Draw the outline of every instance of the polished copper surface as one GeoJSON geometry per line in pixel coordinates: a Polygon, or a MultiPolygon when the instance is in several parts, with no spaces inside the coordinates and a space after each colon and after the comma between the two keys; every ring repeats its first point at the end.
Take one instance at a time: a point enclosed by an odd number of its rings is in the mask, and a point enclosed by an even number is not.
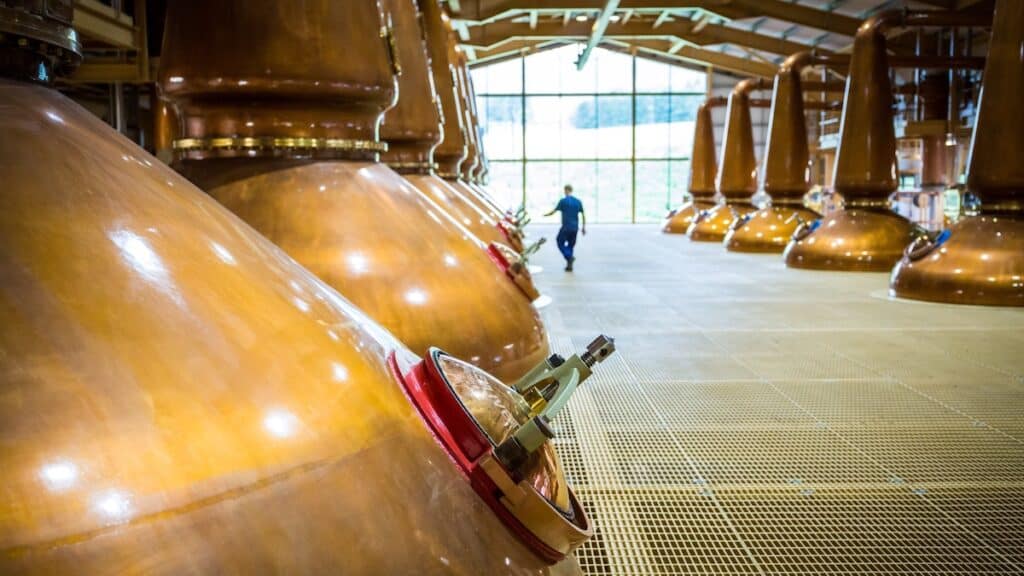
{"type": "Polygon", "coordinates": [[[476,174],[483,165],[481,153],[480,137],[476,113],[476,107],[471,94],[469,74],[466,55],[454,44],[458,40],[453,33],[451,37],[456,53],[456,83],[462,109],[464,125],[467,136],[468,150],[468,155],[461,168],[461,176],[465,182],[476,183],[476,174]]]}
{"type": "Polygon", "coordinates": [[[474,187],[458,179],[445,179],[450,187],[461,193],[462,197],[470,202],[486,215],[496,222],[496,226],[502,233],[505,238],[505,243],[517,252],[522,252],[525,247],[523,233],[509,222],[505,214],[500,212],[484,199],[484,195],[474,187]]]}
{"type": "Polygon", "coordinates": [[[396,49],[402,72],[398,79],[399,98],[396,104],[386,112],[380,130],[380,138],[388,143],[388,150],[381,155],[381,160],[400,173],[429,173],[433,167],[432,151],[440,144],[442,137],[441,119],[433,84],[418,10],[415,0],[386,0],[381,4],[390,17],[396,49]]]}
{"type": "Polygon", "coordinates": [[[519,376],[548,353],[547,335],[538,313],[505,274],[486,254],[486,246],[419,190],[384,165],[375,163],[226,160],[186,163],[183,174],[394,333],[419,356],[433,344],[482,367],[505,381],[519,376]]]}
{"type": "MultiPolygon", "coordinates": [[[[458,359],[445,355],[439,355],[438,366],[459,400],[494,446],[500,445],[530,418],[530,405],[514,389],[458,359]]],[[[560,461],[550,442],[544,445],[541,450],[531,455],[523,468],[523,476],[537,491],[564,514],[572,514],[568,487],[560,461]]]]}
{"type": "Polygon", "coordinates": [[[895,18],[893,10],[869,19],[859,27],[854,40],[840,130],[840,142],[836,155],[833,187],[845,200],[845,209],[829,217],[826,223],[799,239],[795,236],[785,250],[787,266],[833,270],[887,270],[898,260],[904,247],[913,240],[913,227],[909,221],[888,209],[888,196],[897,189],[896,142],[892,111],[892,90],[887,59],[885,29],[895,18]]]}
{"type": "Polygon", "coordinates": [[[967,217],[959,221],[935,241],[923,241],[908,248],[907,252],[893,269],[890,279],[890,293],[894,296],[911,299],[962,304],[1005,306],[1024,306],[1024,218],[1005,215],[982,215],[967,217]]]}
{"type": "Polygon", "coordinates": [[[792,205],[773,205],[743,215],[731,227],[723,239],[725,245],[728,250],[738,252],[767,253],[780,253],[784,251],[793,234],[801,225],[819,219],[820,215],[808,209],[792,205]]]}
{"type": "Polygon", "coordinates": [[[712,201],[708,200],[696,200],[696,199],[684,203],[670,212],[663,223],[662,231],[666,233],[679,234],[685,234],[690,225],[700,212],[714,208],[716,204],[712,201]]]}
{"type": "Polygon", "coordinates": [[[730,229],[739,218],[755,210],[754,206],[747,204],[729,204],[723,203],[698,213],[691,223],[687,231],[687,236],[693,241],[708,242],[722,242],[730,229]]]}
{"type": "MultiPolygon", "coordinates": [[[[459,182],[461,166],[468,154],[468,133],[465,127],[463,109],[456,82],[456,63],[454,49],[450,46],[451,28],[448,19],[437,0],[417,0],[423,16],[423,24],[429,51],[434,81],[444,118],[444,140],[434,151],[434,159],[438,167],[437,172],[479,210],[497,222],[504,220],[504,212],[490,205],[476,191],[459,182]]],[[[522,246],[512,246],[517,250],[522,250],[522,246]]]]}
{"type": "Polygon", "coordinates": [[[466,197],[465,192],[455,188],[452,184],[433,174],[406,174],[404,178],[438,204],[456,220],[487,245],[492,242],[507,243],[506,237],[501,231],[497,223],[489,214],[484,212],[471,200],[466,197]]]}
{"type": "MultiPolygon", "coordinates": [[[[921,135],[922,144],[920,184],[922,188],[943,187],[956,183],[949,181],[949,172],[948,167],[952,148],[945,144],[945,131],[921,135]]],[[[940,124],[945,128],[947,124],[949,93],[948,72],[930,70],[924,72],[922,80],[919,84],[917,93],[920,104],[920,121],[940,124]]]]}
{"type": "Polygon", "coordinates": [[[442,136],[442,122],[417,6],[415,0],[388,0],[383,6],[391,18],[396,45],[403,72],[399,80],[399,98],[397,104],[386,112],[381,128],[381,136],[388,142],[389,148],[380,159],[403,176],[418,189],[439,205],[452,217],[486,244],[507,241],[494,220],[463,195],[433,173],[433,150],[440,144],[442,136]]]}
{"type": "Polygon", "coordinates": [[[456,93],[453,63],[450,59],[447,39],[450,32],[450,24],[440,5],[439,0],[417,0],[422,16],[424,32],[428,49],[433,79],[443,117],[443,141],[434,151],[434,160],[437,164],[439,175],[447,179],[457,177],[460,165],[468,154],[466,136],[458,119],[462,113],[456,93]]]}
{"type": "MultiPolygon", "coordinates": [[[[435,202],[383,164],[352,159],[310,159],[308,151],[277,150],[290,158],[210,158],[179,150],[179,168],[183,174],[394,333],[418,355],[433,344],[474,363],[504,379],[515,379],[548,353],[547,335],[536,309],[487,254],[487,246],[435,202]]],[[[262,10],[247,0],[217,2],[218,9],[246,14],[239,21],[268,39],[261,50],[247,53],[244,69],[261,70],[259,105],[272,110],[299,108],[324,111],[323,124],[342,126],[359,113],[358,126],[375,127],[390,101],[391,72],[387,50],[396,49],[394,31],[379,32],[381,19],[376,0],[342,3],[322,2],[270,3],[262,10]],[[305,53],[289,44],[283,53],[303,62],[298,70],[268,68],[282,57],[275,49],[280,28],[282,42],[301,32],[309,47],[305,53]],[[301,72],[309,84],[338,84],[338,90],[297,93],[274,88],[301,72]],[[351,96],[346,79],[359,82],[360,96],[351,96]],[[314,40],[330,37],[329,48],[314,40]],[[344,38],[345,51],[337,48],[337,38],[344,38]]],[[[187,62],[173,56],[171,71],[161,71],[164,91],[178,111],[191,109],[196,118],[208,118],[206,107],[225,110],[225,117],[237,117],[253,105],[233,113],[239,97],[217,83],[211,88],[195,79],[221,74],[208,63],[187,62]],[[193,65],[206,76],[188,71],[193,65]],[[176,83],[174,73],[187,78],[176,83]]],[[[201,3],[185,0],[169,9],[164,55],[188,53],[177,45],[208,35],[216,35],[223,22],[209,18],[201,3]]],[[[213,60],[228,66],[224,55],[213,60]]],[[[245,85],[243,96],[253,90],[245,85]]]]}
{"type": "Polygon", "coordinates": [[[700,211],[713,208],[716,203],[712,200],[716,193],[716,182],[718,170],[716,154],[713,123],[711,113],[712,108],[723,105],[727,102],[725,98],[716,97],[705,100],[699,107],[696,113],[694,137],[691,158],[688,191],[692,199],[674,210],[668,215],[662,228],[663,232],[684,234],[700,211]]]}
{"type": "Polygon", "coordinates": [[[1024,118],[1019,111],[1024,88],[1024,2],[1000,0],[996,7],[978,114],[971,143],[967,182],[968,191],[981,199],[981,216],[967,216],[932,241],[922,241],[909,247],[890,276],[890,294],[905,298],[962,304],[1024,306],[1024,161],[1024,118]]]}
{"type": "Polygon", "coordinates": [[[695,131],[691,159],[691,168],[688,185],[688,190],[693,197],[702,199],[713,197],[716,193],[716,184],[718,169],[711,108],[724,105],[728,100],[721,97],[708,98],[697,110],[695,121],[695,131]]]}
{"type": "Polygon", "coordinates": [[[816,56],[808,51],[792,55],[785,60],[775,77],[768,137],[765,148],[763,191],[770,196],[772,205],[753,212],[736,221],[724,238],[725,247],[732,252],[782,252],[797,228],[818,218],[816,213],[802,207],[802,199],[810,187],[808,138],[803,97],[804,85],[801,79],[801,72],[806,65],[816,61],[816,56]]]}
{"type": "Polygon", "coordinates": [[[397,61],[376,0],[341,1],[281,2],[274,0],[227,0],[210,3],[202,0],[177,0],[168,4],[159,75],[160,90],[172,103],[179,118],[179,158],[272,156],[374,159],[381,113],[395,102],[397,61]]]}
{"type": "Polygon", "coordinates": [[[460,166],[459,178],[469,183],[473,181],[473,175],[479,166],[478,141],[478,134],[473,116],[472,106],[469,100],[466,84],[467,69],[466,71],[464,56],[457,50],[455,33],[450,33],[450,46],[455,64],[456,93],[459,100],[459,105],[462,112],[460,119],[466,136],[467,146],[467,157],[460,166]]]}
{"type": "Polygon", "coordinates": [[[746,203],[757,190],[757,165],[753,141],[753,132],[749,99],[749,91],[756,89],[763,89],[768,87],[763,79],[747,79],[739,82],[729,94],[722,147],[716,184],[717,190],[727,203],[746,203]]]}
{"type": "Polygon", "coordinates": [[[165,101],[159,99],[155,99],[156,106],[154,116],[153,144],[155,155],[166,164],[170,164],[173,160],[173,142],[176,138],[175,127],[177,124],[177,119],[171,106],[165,101]]]}
{"type": "Polygon", "coordinates": [[[905,248],[919,233],[905,218],[889,210],[879,210],[847,208],[824,217],[814,225],[798,229],[786,247],[784,255],[787,266],[795,268],[830,270],[883,272],[890,270],[894,262],[899,260],[905,248]]]}
{"type": "Polygon", "coordinates": [[[7,574],[419,574],[578,573],[573,561],[549,568],[511,534],[462,477],[401,390],[385,361],[388,353],[410,354],[395,338],[235,216],[78,105],[46,88],[0,80],[0,156],[4,181],[0,193],[0,424],[0,573],[7,574]]]}
{"type": "Polygon", "coordinates": [[[479,114],[477,104],[477,98],[474,85],[473,78],[468,69],[468,61],[463,58],[464,70],[464,76],[466,80],[466,88],[468,92],[468,98],[472,115],[473,124],[476,130],[477,139],[476,139],[478,159],[478,166],[476,171],[472,175],[471,182],[481,186],[485,184],[485,179],[488,168],[488,162],[481,131],[479,127],[479,114]]]}
{"type": "Polygon", "coordinates": [[[763,80],[748,79],[739,82],[729,95],[725,129],[720,162],[721,169],[717,177],[717,191],[724,203],[698,213],[687,228],[687,235],[692,241],[721,242],[729,230],[740,217],[756,209],[749,201],[757,188],[757,175],[749,97],[750,90],[765,88],[763,80]]]}

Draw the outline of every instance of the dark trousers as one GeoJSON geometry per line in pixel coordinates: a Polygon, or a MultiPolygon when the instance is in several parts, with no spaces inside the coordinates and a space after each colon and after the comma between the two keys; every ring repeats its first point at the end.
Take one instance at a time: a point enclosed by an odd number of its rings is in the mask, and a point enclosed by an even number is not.
{"type": "Polygon", "coordinates": [[[563,228],[559,230],[556,240],[557,247],[568,263],[573,257],[573,252],[576,242],[578,230],[574,229],[567,229],[563,228]]]}

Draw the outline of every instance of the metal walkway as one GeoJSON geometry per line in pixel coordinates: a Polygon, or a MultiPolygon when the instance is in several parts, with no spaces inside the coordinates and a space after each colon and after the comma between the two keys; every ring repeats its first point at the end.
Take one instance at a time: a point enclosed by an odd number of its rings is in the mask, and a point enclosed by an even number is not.
{"type": "MultiPolygon", "coordinates": [[[[586,574],[857,574],[1024,573],[1024,310],[948,306],[887,299],[885,274],[830,273],[788,270],[777,256],[730,254],[717,245],[691,243],[684,237],[663,235],[651,226],[591,226],[590,235],[579,240],[576,273],[565,274],[555,246],[545,246],[534,262],[545,267],[537,282],[556,301],[544,311],[556,351],[582,349],[598,331],[616,337],[618,351],[579,392],[557,424],[557,445],[571,480],[597,526],[597,536],[577,553],[586,574]]],[[[551,227],[534,227],[533,236],[555,236],[551,227]]]]}

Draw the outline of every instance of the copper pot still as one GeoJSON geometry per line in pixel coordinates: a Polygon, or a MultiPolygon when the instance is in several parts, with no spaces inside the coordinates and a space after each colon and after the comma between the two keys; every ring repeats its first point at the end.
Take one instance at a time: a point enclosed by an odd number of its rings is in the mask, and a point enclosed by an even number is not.
{"type": "MultiPolygon", "coordinates": [[[[383,4],[391,19],[397,54],[403,70],[398,82],[400,96],[396,105],[387,111],[381,129],[382,139],[388,143],[388,150],[382,154],[382,160],[426,196],[435,202],[450,216],[485,244],[489,253],[497,250],[514,254],[513,260],[518,261],[521,257],[510,247],[504,246],[506,239],[495,222],[434,172],[433,151],[441,143],[445,128],[442,124],[424,39],[424,34],[415,0],[389,0],[383,4]]],[[[498,264],[531,302],[541,297],[527,268],[514,266],[514,261],[505,266],[500,259],[498,264]]]]}
{"type": "Polygon", "coordinates": [[[457,58],[454,49],[454,34],[449,20],[438,0],[417,0],[422,16],[433,80],[435,86],[444,128],[442,142],[432,151],[437,173],[449,186],[439,190],[448,195],[455,197],[453,201],[470,205],[473,209],[472,213],[478,214],[497,230],[502,241],[519,253],[524,247],[521,236],[513,228],[506,225],[504,213],[491,205],[474,191],[459,180],[462,166],[469,154],[469,140],[463,115],[465,106],[460,95],[456,71],[457,58]]]}
{"type": "Polygon", "coordinates": [[[898,297],[946,303],[1003,306],[1024,306],[1024,164],[1018,160],[1024,155],[1024,119],[1018,110],[1024,87],[1024,3],[1011,0],[999,0],[996,4],[979,108],[972,137],[967,178],[967,191],[979,198],[981,209],[979,215],[965,217],[935,238],[921,240],[909,246],[892,271],[890,279],[890,294],[898,297]]]}
{"type": "Polygon", "coordinates": [[[686,231],[691,241],[712,242],[721,242],[731,227],[739,218],[756,209],[749,201],[757,189],[757,171],[753,137],[749,92],[756,89],[763,89],[768,85],[761,79],[749,79],[739,82],[729,95],[726,116],[725,134],[722,145],[720,167],[715,184],[721,201],[718,205],[697,214],[686,231]]]}
{"type": "Polygon", "coordinates": [[[433,200],[376,159],[385,146],[377,139],[381,115],[395,102],[395,80],[401,66],[394,27],[385,23],[376,1],[284,3],[268,0],[230,0],[211,4],[197,0],[182,0],[169,4],[160,73],[160,87],[178,116],[177,167],[180,172],[385,326],[418,355],[434,344],[507,380],[515,379],[548,354],[547,334],[537,311],[506,273],[488,255],[487,246],[433,200]],[[267,38],[255,50],[248,38],[267,38]]]}
{"type": "MultiPolygon", "coordinates": [[[[0,301],[0,483],[0,574],[330,573],[340,570],[355,574],[575,574],[580,570],[568,553],[590,532],[547,441],[522,466],[519,487],[537,507],[502,520],[457,467],[403,389],[414,371],[427,365],[378,324],[215,201],[81,107],[43,85],[9,78],[46,79],[78,58],[70,27],[71,2],[12,6],[0,7],[0,164],[5,184],[0,190],[0,301]],[[513,519],[531,528],[565,560],[558,562],[510,528],[513,519]]],[[[467,397],[492,402],[455,404],[498,440],[524,423],[525,405],[509,388],[473,366],[446,356],[445,373],[467,397]]]]}
{"type": "Polygon", "coordinates": [[[698,214],[715,206],[714,198],[716,194],[715,184],[718,170],[712,116],[712,108],[724,105],[728,101],[721,97],[711,97],[701,104],[696,113],[694,138],[691,157],[688,191],[691,199],[671,211],[666,218],[662,228],[663,233],[684,234],[698,214]]]}
{"type": "Polygon", "coordinates": [[[774,79],[769,130],[765,148],[762,189],[770,198],[770,205],[742,216],[733,223],[723,241],[728,251],[762,253],[781,253],[798,227],[818,219],[817,213],[803,207],[803,197],[810,187],[808,138],[804,114],[805,108],[801,71],[809,64],[823,59],[809,52],[801,52],[791,56],[784,61],[774,79]]]}
{"type": "MultiPolygon", "coordinates": [[[[465,112],[462,117],[464,131],[467,135],[467,147],[469,155],[461,167],[461,178],[456,179],[453,184],[475,202],[479,208],[496,220],[511,245],[519,251],[524,249],[525,234],[522,229],[525,224],[517,220],[506,207],[501,207],[481,184],[478,174],[485,164],[481,135],[476,110],[475,94],[465,55],[456,46],[455,51],[455,79],[460,106],[465,112]]],[[[455,35],[450,33],[449,37],[454,43],[455,35]]]]}
{"type": "Polygon", "coordinates": [[[976,25],[985,18],[953,12],[893,10],[874,15],[859,27],[854,40],[840,130],[840,143],[836,156],[833,189],[845,199],[845,207],[820,221],[802,226],[794,234],[783,254],[788,267],[825,270],[877,272],[888,271],[902,257],[904,248],[923,234],[922,230],[890,209],[889,197],[897,188],[896,142],[892,111],[892,88],[889,75],[890,62],[886,49],[886,30],[893,25],[913,26],[976,25]]]}

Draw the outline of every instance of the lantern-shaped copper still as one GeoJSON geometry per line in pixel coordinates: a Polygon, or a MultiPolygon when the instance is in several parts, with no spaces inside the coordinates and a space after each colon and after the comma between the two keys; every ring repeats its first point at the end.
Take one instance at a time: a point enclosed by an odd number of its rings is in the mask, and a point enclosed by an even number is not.
{"type": "Polygon", "coordinates": [[[506,379],[516,378],[548,353],[547,335],[537,312],[477,238],[435,203],[376,158],[385,147],[377,138],[379,119],[395,97],[396,47],[393,29],[384,25],[376,0],[339,3],[287,3],[234,0],[214,3],[186,0],[169,4],[160,73],[161,88],[178,115],[177,166],[181,172],[393,332],[418,355],[436,344],[506,379]],[[266,38],[256,50],[247,38],[266,38]]]}
{"type": "Polygon", "coordinates": [[[688,189],[691,199],[669,213],[662,227],[663,232],[675,234],[685,234],[691,224],[698,214],[715,206],[714,198],[716,194],[715,184],[718,170],[711,108],[725,105],[728,101],[722,97],[711,97],[701,104],[696,113],[694,139],[692,148],[688,189]]]}
{"type": "Polygon", "coordinates": [[[544,413],[611,351],[608,339],[599,339],[581,356],[540,362],[514,390],[472,366],[436,350],[418,358],[379,325],[206,194],[45,83],[79,59],[70,1],[10,1],[0,8],[0,195],[0,277],[3,285],[0,314],[0,523],[0,574],[350,573],[355,574],[575,574],[580,570],[569,554],[592,530],[568,486],[550,442],[529,433],[535,405],[544,413]],[[473,450],[444,442],[443,431],[468,431],[473,450]]]}
{"type": "Polygon", "coordinates": [[[767,88],[767,83],[762,79],[747,79],[739,82],[728,97],[725,132],[721,152],[720,171],[717,177],[716,186],[723,203],[699,213],[690,224],[687,234],[692,241],[722,241],[732,224],[741,216],[756,209],[749,200],[757,190],[757,171],[749,96],[750,90],[767,88]]]}
{"type": "Polygon", "coordinates": [[[444,127],[444,139],[433,153],[437,173],[460,200],[473,206],[478,214],[486,218],[488,226],[496,227],[507,245],[520,253],[524,248],[521,234],[506,222],[505,214],[494,208],[461,181],[461,168],[469,153],[468,146],[469,139],[463,115],[464,108],[456,80],[457,72],[457,57],[450,22],[437,0],[417,0],[422,14],[430,62],[444,127]]]}
{"type": "Polygon", "coordinates": [[[840,143],[836,156],[833,189],[844,198],[845,207],[817,221],[802,226],[795,232],[784,253],[787,266],[812,269],[858,271],[888,271],[901,257],[906,246],[923,235],[924,231],[890,209],[889,197],[897,188],[896,142],[892,110],[892,95],[885,32],[890,25],[922,26],[931,25],[972,25],[980,18],[953,12],[931,11],[889,11],[873,16],[859,27],[854,41],[840,130],[840,143]]]}
{"type": "Polygon", "coordinates": [[[921,240],[908,247],[891,273],[890,290],[892,295],[912,299],[965,304],[1008,306],[1024,306],[1024,161],[1024,119],[1019,110],[1024,81],[1024,3],[1011,0],[1000,0],[996,5],[980,103],[971,143],[966,189],[980,202],[980,213],[963,218],[934,238],[921,240]]]}
{"type": "Polygon", "coordinates": [[[399,99],[397,104],[386,113],[381,129],[382,137],[390,147],[382,155],[382,160],[422,192],[436,202],[452,217],[485,243],[488,253],[532,301],[540,297],[528,269],[519,254],[503,244],[507,241],[493,220],[481,212],[458,191],[436,175],[433,170],[432,151],[441,142],[443,130],[430,70],[415,0],[389,0],[384,4],[392,19],[398,54],[403,70],[399,80],[399,99]]]}
{"type": "Polygon", "coordinates": [[[498,221],[504,231],[510,238],[510,243],[521,247],[524,240],[523,223],[505,207],[501,207],[483,187],[477,176],[479,170],[485,166],[481,134],[479,126],[474,92],[465,54],[456,47],[455,56],[457,62],[455,80],[460,107],[463,112],[461,119],[467,138],[467,159],[460,167],[461,177],[456,185],[471,192],[467,195],[476,200],[482,208],[498,221]]]}
{"type": "Polygon", "coordinates": [[[768,136],[765,148],[762,189],[770,198],[771,205],[748,213],[735,220],[725,237],[724,244],[729,251],[768,253],[783,251],[795,230],[801,225],[819,219],[818,214],[803,207],[803,197],[810,188],[808,139],[804,114],[805,108],[801,72],[805,66],[821,58],[809,52],[801,52],[788,57],[775,76],[768,136]]]}

